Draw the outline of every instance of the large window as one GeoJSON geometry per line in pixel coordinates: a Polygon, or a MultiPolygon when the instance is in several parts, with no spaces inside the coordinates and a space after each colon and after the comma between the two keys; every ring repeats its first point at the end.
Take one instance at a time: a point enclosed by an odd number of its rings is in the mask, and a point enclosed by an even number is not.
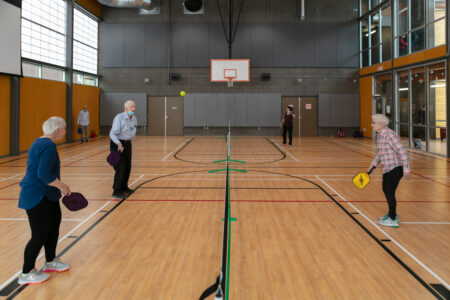
{"type": "Polygon", "coordinates": [[[66,46],[65,48],[66,40],[65,34],[66,26],[66,2],[62,0],[22,0],[22,57],[57,65],[62,66],[66,65],[65,56],[66,46]]]}
{"type": "Polygon", "coordinates": [[[97,74],[98,34],[98,22],[94,20],[76,8],[74,11],[74,32],[73,55],[73,68],[76,70],[82,71],[94,74],[97,74]]]}
{"type": "MultiPolygon", "coordinates": [[[[396,73],[396,110],[398,113],[395,118],[396,127],[405,144],[409,143],[416,148],[422,150],[444,155],[447,155],[447,131],[446,133],[447,121],[446,76],[445,70],[446,66],[445,62],[440,62],[398,71],[396,73]]],[[[376,92],[378,92],[382,86],[381,84],[383,75],[375,77],[376,87],[376,92]]],[[[375,93],[375,105],[379,105],[378,97],[375,93]]],[[[378,113],[378,106],[376,110],[378,113]]]]}
{"type": "Polygon", "coordinates": [[[26,62],[23,62],[22,65],[23,75],[26,77],[42,78],[43,79],[58,81],[65,81],[65,73],[64,69],[62,69],[54,67],[46,66],[39,64],[30,63],[26,62]]]}

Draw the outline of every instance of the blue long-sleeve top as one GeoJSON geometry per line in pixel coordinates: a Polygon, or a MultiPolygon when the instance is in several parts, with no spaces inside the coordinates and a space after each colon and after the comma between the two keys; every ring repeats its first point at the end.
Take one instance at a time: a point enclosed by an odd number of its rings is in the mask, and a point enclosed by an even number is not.
{"type": "Polygon", "coordinates": [[[39,138],[34,141],[29,150],[28,154],[26,174],[20,184],[21,188],[19,199],[19,208],[27,210],[31,209],[40,203],[44,196],[51,201],[58,201],[61,197],[60,189],[47,185],[56,179],[60,179],[60,161],[56,146],[49,138],[39,138]]]}

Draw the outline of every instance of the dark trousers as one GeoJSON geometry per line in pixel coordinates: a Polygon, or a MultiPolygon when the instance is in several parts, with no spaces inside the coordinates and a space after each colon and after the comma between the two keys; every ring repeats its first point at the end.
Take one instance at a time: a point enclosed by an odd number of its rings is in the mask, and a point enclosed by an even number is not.
{"type": "Polygon", "coordinates": [[[289,145],[292,145],[293,128],[294,127],[291,127],[283,126],[283,144],[286,144],[286,136],[288,132],[289,134],[289,145]]]}
{"type": "Polygon", "coordinates": [[[395,193],[397,188],[400,181],[403,176],[403,166],[398,166],[392,170],[387,173],[383,174],[383,180],[382,185],[383,191],[387,200],[389,208],[389,216],[391,219],[395,219],[397,214],[396,213],[396,202],[395,193]]]}
{"type": "MultiPolygon", "coordinates": [[[[128,189],[128,182],[131,170],[132,146],[131,141],[126,141],[120,140],[121,143],[124,149],[120,154],[120,158],[118,164],[114,168],[115,172],[113,188],[114,194],[119,194],[124,191],[128,189]]],[[[110,141],[110,151],[118,151],[118,146],[114,142],[110,141]]]]}
{"type": "Polygon", "coordinates": [[[59,201],[51,201],[44,197],[38,205],[31,209],[26,211],[28,216],[31,229],[31,238],[25,248],[24,255],[23,273],[29,273],[35,266],[35,262],[43,245],[45,249],[46,262],[50,262],[55,258],[61,220],[61,211],[59,201]]]}

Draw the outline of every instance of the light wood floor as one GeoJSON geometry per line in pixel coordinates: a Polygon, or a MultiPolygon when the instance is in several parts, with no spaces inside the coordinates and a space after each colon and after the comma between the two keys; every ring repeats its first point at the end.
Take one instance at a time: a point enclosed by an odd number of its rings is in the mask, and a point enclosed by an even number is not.
{"type": "MultiPolygon", "coordinates": [[[[401,224],[398,229],[379,227],[376,223],[377,217],[386,214],[387,206],[381,187],[381,169],[377,169],[371,177],[371,183],[363,190],[355,189],[350,181],[354,174],[367,169],[376,151],[371,141],[348,138],[296,138],[292,148],[282,147],[280,137],[242,137],[232,140],[232,159],[243,160],[246,164],[233,163],[233,167],[248,170],[247,174],[234,171],[231,175],[231,216],[238,219],[231,226],[230,299],[442,299],[450,281],[450,176],[448,159],[410,152],[412,175],[410,180],[402,180],[397,192],[398,208],[401,224]]],[[[122,203],[111,199],[114,171],[105,161],[109,148],[109,139],[103,138],[84,144],[62,145],[58,147],[62,165],[62,180],[70,185],[72,191],[82,192],[90,202],[87,208],[78,212],[70,212],[63,206],[63,218],[57,252],[62,260],[71,264],[69,272],[52,275],[48,282],[19,289],[13,280],[21,269],[23,261],[23,249],[30,235],[26,213],[17,207],[20,181],[26,171],[26,155],[0,158],[0,295],[20,299],[197,299],[207,287],[213,284],[220,271],[222,248],[222,222],[225,191],[225,174],[209,172],[224,165],[210,163],[225,158],[225,141],[219,137],[138,137],[133,144],[133,164],[130,185],[138,190],[122,203]]],[[[36,263],[41,268],[45,260],[41,256],[36,263]]]]}

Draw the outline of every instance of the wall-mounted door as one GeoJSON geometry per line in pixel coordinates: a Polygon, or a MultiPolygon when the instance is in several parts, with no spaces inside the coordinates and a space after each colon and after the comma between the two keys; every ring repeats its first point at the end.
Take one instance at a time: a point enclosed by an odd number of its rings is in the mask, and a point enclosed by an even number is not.
{"type": "Polygon", "coordinates": [[[300,122],[300,137],[317,137],[318,119],[318,104],[317,97],[300,97],[300,112],[299,116],[300,122]]]}
{"type": "Polygon", "coordinates": [[[148,97],[148,136],[183,136],[183,103],[181,97],[148,97]]]}

